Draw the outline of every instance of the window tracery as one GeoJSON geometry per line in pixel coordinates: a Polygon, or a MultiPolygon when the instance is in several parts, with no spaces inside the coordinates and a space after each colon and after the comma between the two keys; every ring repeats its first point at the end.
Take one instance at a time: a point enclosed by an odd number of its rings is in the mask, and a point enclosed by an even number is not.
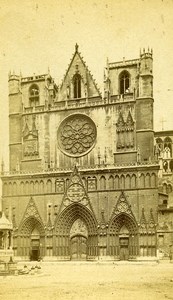
{"type": "Polygon", "coordinates": [[[31,107],[39,105],[39,89],[38,85],[34,84],[32,84],[29,89],[29,96],[30,106],[33,106],[31,107]]]}
{"type": "Polygon", "coordinates": [[[116,130],[117,132],[117,150],[119,151],[126,150],[134,148],[135,145],[134,140],[134,123],[130,110],[127,117],[126,122],[125,122],[121,111],[120,111],[118,120],[116,124],[117,128],[116,130]]]}
{"type": "Polygon", "coordinates": [[[120,74],[119,79],[119,84],[120,94],[130,93],[129,92],[131,91],[129,90],[130,84],[130,74],[126,71],[124,71],[120,74]]]}
{"type": "Polygon", "coordinates": [[[73,78],[73,82],[74,94],[74,98],[81,98],[81,78],[80,74],[75,74],[73,78]]]}
{"type": "Polygon", "coordinates": [[[164,140],[164,151],[166,149],[168,153],[169,150],[170,154],[171,157],[172,153],[172,141],[170,137],[166,137],[164,140]]]}
{"type": "Polygon", "coordinates": [[[79,157],[84,155],[90,151],[93,147],[95,145],[96,137],[96,127],[94,123],[88,116],[80,114],[75,114],[68,117],[64,120],[62,122],[59,127],[58,132],[58,143],[60,150],[66,154],[66,155],[74,157],[79,157]]]}

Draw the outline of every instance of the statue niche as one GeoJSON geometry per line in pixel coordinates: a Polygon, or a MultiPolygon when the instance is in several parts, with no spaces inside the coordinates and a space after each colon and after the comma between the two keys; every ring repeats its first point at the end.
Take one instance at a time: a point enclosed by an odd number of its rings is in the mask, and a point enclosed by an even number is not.
{"type": "Polygon", "coordinates": [[[31,130],[29,127],[31,127],[28,125],[29,121],[28,119],[25,120],[25,124],[23,132],[23,155],[25,159],[29,159],[37,157],[39,153],[38,150],[38,131],[36,128],[35,122],[35,118],[33,115],[32,120],[31,130]]]}

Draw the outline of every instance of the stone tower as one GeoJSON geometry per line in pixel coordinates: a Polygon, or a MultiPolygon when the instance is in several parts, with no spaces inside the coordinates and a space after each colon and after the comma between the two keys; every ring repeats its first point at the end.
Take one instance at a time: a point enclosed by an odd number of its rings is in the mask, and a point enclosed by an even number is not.
{"type": "Polygon", "coordinates": [[[138,145],[141,151],[141,156],[142,160],[146,161],[153,158],[154,153],[153,152],[154,146],[153,142],[154,142],[153,119],[153,101],[154,103],[153,94],[153,66],[152,51],[145,51],[145,48],[140,55],[139,77],[139,89],[137,94],[136,103],[136,130],[138,145]]]}
{"type": "Polygon", "coordinates": [[[21,131],[22,125],[22,99],[21,84],[21,80],[20,76],[16,75],[13,73],[14,74],[9,74],[9,132],[9,144],[10,168],[11,172],[16,170],[18,166],[17,167],[18,162],[20,162],[22,158],[22,129],[21,131]]]}

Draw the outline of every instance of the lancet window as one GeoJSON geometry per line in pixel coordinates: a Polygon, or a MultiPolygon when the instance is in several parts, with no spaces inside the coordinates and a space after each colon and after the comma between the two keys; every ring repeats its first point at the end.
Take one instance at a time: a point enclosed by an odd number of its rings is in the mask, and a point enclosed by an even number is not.
{"type": "Polygon", "coordinates": [[[31,107],[39,105],[39,88],[36,84],[32,84],[29,89],[29,98],[30,106],[33,106],[31,107]]]}
{"type": "Polygon", "coordinates": [[[81,98],[81,76],[79,74],[75,74],[73,78],[73,82],[74,94],[74,98],[81,98]]]}
{"type": "Polygon", "coordinates": [[[129,93],[130,81],[130,75],[127,71],[123,71],[120,75],[119,80],[119,86],[120,94],[122,94],[129,93]]]}

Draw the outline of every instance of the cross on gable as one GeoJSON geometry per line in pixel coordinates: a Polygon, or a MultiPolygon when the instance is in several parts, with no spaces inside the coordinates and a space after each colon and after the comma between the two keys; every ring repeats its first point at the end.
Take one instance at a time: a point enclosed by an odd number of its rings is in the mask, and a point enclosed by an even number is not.
{"type": "Polygon", "coordinates": [[[161,122],[162,128],[162,132],[164,129],[164,123],[168,122],[166,120],[165,121],[163,117],[160,122],[161,122]]]}

